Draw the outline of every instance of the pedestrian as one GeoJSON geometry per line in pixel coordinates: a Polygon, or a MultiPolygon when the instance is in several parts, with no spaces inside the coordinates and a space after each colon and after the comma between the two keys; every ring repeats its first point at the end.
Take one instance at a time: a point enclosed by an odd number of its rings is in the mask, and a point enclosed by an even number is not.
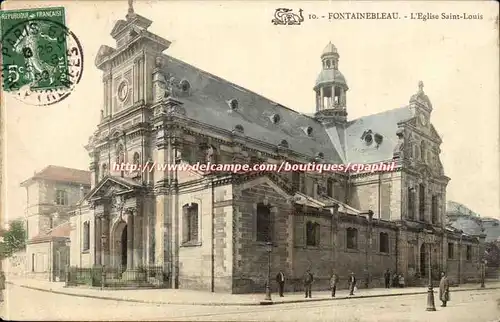
{"type": "Polygon", "coordinates": [[[385,289],[386,288],[390,288],[391,273],[390,273],[389,269],[387,269],[384,274],[385,289]]]}
{"type": "Polygon", "coordinates": [[[284,291],[285,277],[284,273],[280,270],[276,277],[276,280],[278,284],[279,288],[279,295],[280,297],[284,297],[283,293],[284,291]]]}
{"type": "Polygon", "coordinates": [[[4,302],[4,293],[3,295],[5,288],[5,284],[6,280],[5,275],[3,271],[0,271],[0,303],[4,302]]]}
{"type": "Polygon", "coordinates": [[[392,286],[394,287],[398,287],[399,282],[399,278],[397,273],[394,273],[392,279],[392,286]]]}
{"type": "Polygon", "coordinates": [[[399,276],[399,287],[404,288],[405,286],[405,280],[403,275],[401,273],[399,276]]]}
{"type": "Polygon", "coordinates": [[[312,284],[314,280],[313,274],[311,273],[309,269],[308,269],[305,274],[304,277],[305,297],[306,298],[310,298],[312,297],[311,292],[312,284]]]}
{"type": "Polygon", "coordinates": [[[355,272],[351,272],[348,282],[349,284],[349,291],[350,291],[349,295],[354,295],[354,291],[356,286],[356,279],[354,273],[355,272]]]}
{"type": "Polygon", "coordinates": [[[442,275],[439,287],[440,301],[441,299],[442,303],[441,307],[445,307],[447,306],[447,302],[450,301],[449,286],[449,282],[445,272],[442,272],[441,277],[442,275]]]}
{"type": "Polygon", "coordinates": [[[330,286],[332,293],[332,297],[335,297],[337,284],[338,284],[339,277],[338,276],[334,271],[330,280],[330,286]]]}

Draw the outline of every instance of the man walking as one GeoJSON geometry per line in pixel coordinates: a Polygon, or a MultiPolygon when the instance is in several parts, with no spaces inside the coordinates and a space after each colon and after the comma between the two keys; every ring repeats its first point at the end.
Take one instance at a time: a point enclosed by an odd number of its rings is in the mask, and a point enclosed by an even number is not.
{"type": "Polygon", "coordinates": [[[391,273],[390,273],[389,269],[387,269],[384,274],[385,289],[386,288],[390,288],[391,273]]]}
{"type": "Polygon", "coordinates": [[[351,274],[348,281],[349,283],[349,291],[350,291],[349,295],[354,295],[354,290],[356,286],[356,279],[354,273],[355,272],[351,272],[351,274]]]}
{"type": "Polygon", "coordinates": [[[278,284],[279,288],[279,295],[280,297],[284,297],[283,293],[284,291],[285,277],[284,273],[280,270],[276,277],[276,280],[278,284]]]}
{"type": "Polygon", "coordinates": [[[337,274],[334,271],[330,280],[330,286],[332,293],[332,297],[335,297],[336,291],[336,287],[338,283],[339,278],[337,274]]]}
{"type": "Polygon", "coordinates": [[[442,303],[441,307],[446,307],[448,301],[450,301],[449,288],[449,282],[447,277],[445,273],[443,271],[441,275],[442,276],[441,279],[439,287],[440,301],[441,299],[442,303]]]}
{"type": "Polygon", "coordinates": [[[304,277],[305,299],[306,298],[310,298],[312,297],[311,292],[312,284],[314,280],[313,274],[311,273],[309,269],[308,269],[305,274],[304,277]]]}

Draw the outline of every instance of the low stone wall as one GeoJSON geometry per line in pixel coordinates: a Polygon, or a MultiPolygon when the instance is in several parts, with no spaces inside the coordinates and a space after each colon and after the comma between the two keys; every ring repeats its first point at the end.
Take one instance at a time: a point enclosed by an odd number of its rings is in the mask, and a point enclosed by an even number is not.
{"type": "Polygon", "coordinates": [[[15,253],[10,257],[6,259],[2,260],[2,268],[7,276],[25,276],[27,269],[27,256],[25,251],[21,251],[15,253]]]}

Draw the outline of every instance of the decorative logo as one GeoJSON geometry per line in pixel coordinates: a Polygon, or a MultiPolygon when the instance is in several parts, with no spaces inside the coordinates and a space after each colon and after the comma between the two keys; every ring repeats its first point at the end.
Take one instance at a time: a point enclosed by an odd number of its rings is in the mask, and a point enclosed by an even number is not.
{"type": "Polygon", "coordinates": [[[303,10],[301,9],[298,10],[298,14],[291,12],[293,11],[292,9],[284,8],[278,8],[275,12],[274,17],[275,17],[271,22],[275,25],[300,25],[304,20],[304,18],[302,14],[303,10]]]}
{"type": "Polygon", "coordinates": [[[129,92],[129,88],[128,84],[125,80],[121,82],[118,88],[118,97],[122,102],[126,100],[127,97],[129,92]]]}

